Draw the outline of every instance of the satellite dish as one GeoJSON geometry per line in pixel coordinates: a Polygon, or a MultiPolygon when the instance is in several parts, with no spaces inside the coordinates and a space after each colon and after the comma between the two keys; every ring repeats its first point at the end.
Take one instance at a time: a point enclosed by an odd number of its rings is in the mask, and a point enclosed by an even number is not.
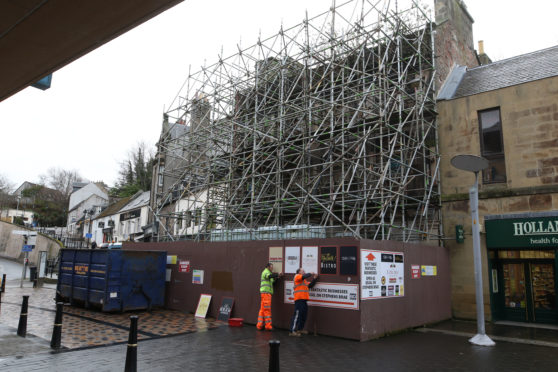
{"type": "Polygon", "coordinates": [[[488,168],[489,164],[488,160],[482,157],[474,155],[456,155],[450,161],[453,166],[458,169],[468,171],[474,172],[478,172],[487,168],[488,168]]]}

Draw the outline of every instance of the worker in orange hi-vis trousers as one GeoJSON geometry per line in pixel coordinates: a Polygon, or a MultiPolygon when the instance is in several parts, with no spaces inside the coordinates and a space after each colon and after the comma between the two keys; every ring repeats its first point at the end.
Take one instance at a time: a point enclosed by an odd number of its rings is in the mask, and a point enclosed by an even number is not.
{"type": "Polygon", "coordinates": [[[271,309],[273,290],[273,285],[278,278],[282,277],[282,273],[273,273],[273,263],[267,263],[261,274],[261,287],[260,285],[261,302],[257,325],[257,330],[263,330],[264,328],[269,331],[273,330],[272,321],[271,309]]]}

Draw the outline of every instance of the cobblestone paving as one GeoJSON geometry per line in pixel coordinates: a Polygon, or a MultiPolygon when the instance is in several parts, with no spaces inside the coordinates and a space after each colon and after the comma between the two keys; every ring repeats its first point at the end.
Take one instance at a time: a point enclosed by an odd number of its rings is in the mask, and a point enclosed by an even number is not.
{"type": "MultiPolygon", "coordinates": [[[[212,319],[199,319],[190,314],[177,311],[158,309],[154,310],[150,313],[143,311],[120,313],[104,313],[99,311],[69,306],[64,306],[64,312],[62,332],[62,347],[69,349],[100,346],[127,342],[130,319],[130,315],[138,315],[138,340],[144,340],[173,335],[200,332],[219,327],[226,324],[212,319]]],[[[29,334],[48,340],[51,339],[55,313],[54,288],[20,288],[12,282],[3,295],[0,310],[0,323],[17,329],[19,320],[23,295],[29,295],[29,304],[27,330],[29,334]]]]}

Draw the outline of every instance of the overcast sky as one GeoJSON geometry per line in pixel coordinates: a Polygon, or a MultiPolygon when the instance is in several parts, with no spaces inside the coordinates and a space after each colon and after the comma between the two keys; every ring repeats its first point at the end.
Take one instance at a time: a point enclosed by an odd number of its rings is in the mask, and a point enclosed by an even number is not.
{"type": "MultiPolygon", "coordinates": [[[[158,140],[164,108],[170,104],[188,74],[188,65],[196,72],[206,59],[208,64],[214,63],[223,46],[227,57],[241,40],[243,46],[253,45],[261,29],[262,38],[278,32],[282,20],[285,28],[302,22],[307,8],[310,16],[326,11],[332,3],[328,0],[284,0],[280,1],[258,0],[186,0],[180,4],[54,73],[51,89],[44,91],[29,87],[0,103],[0,147],[2,155],[0,173],[17,186],[25,181],[33,182],[50,167],[78,170],[81,175],[92,181],[103,181],[112,186],[118,178],[119,162],[126,158],[128,151],[141,141],[153,145],[158,140]]],[[[556,26],[557,2],[546,0],[466,0],[467,7],[474,20],[475,48],[478,40],[484,40],[485,51],[494,61],[553,46],[558,44],[558,30],[556,26]]]]}

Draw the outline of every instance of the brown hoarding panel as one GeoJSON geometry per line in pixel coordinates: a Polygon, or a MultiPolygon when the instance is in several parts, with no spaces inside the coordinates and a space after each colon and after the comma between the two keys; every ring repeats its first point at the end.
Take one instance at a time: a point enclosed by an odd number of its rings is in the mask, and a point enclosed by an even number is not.
{"type": "MultiPolygon", "coordinates": [[[[256,324],[260,302],[260,274],[269,258],[269,247],[301,246],[354,246],[367,249],[403,252],[405,260],[405,296],[398,298],[360,301],[359,310],[338,309],[325,307],[310,306],[306,328],[309,332],[359,340],[374,338],[389,332],[450,318],[449,256],[446,248],[389,241],[358,240],[350,238],[230,242],[195,242],[191,241],[148,243],[124,243],[124,249],[165,250],[168,255],[177,255],[177,264],[166,266],[172,269],[171,282],[167,284],[167,296],[166,303],[168,308],[194,312],[201,293],[213,294],[213,298],[234,297],[235,303],[231,317],[243,318],[245,323],[256,324]],[[438,276],[411,281],[411,264],[437,265],[438,276]],[[202,285],[192,283],[192,270],[204,270],[204,281],[202,285]],[[182,260],[190,262],[191,272],[180,272],[178,263],[182,260]]],[[[275,286],[272,307],[273,327],[288,329],[294,306],[284,302],[284,281],[293,281],[294,274],[287,274],[275,286]]],[[[322,275],[317,281],[324,283],[359,284],[360,261],[356,275],[322,275]]],[[[219,301],[211,301],[207,316],[217,318],[219,310],[219,301]]]]}

